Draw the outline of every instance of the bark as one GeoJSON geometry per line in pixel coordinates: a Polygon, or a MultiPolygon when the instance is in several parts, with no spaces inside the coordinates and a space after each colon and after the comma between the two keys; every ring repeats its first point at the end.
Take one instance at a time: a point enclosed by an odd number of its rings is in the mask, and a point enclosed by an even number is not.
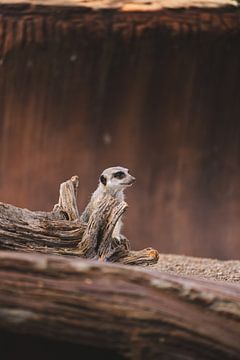
{"type": "Polygon", "coordinates": [[[239,338],[240,334],[240,286],[225,283],[186,278],[182,278],[172,275],[125,266],[67,257],[58,257],[50,255],[17,253],[0,251],[0,329],[59,339],[81,344],[112,349],[132,359],[238,359],[240,350],[239,338]]]}
{"type": "Polygon", "coordinates": [[[112,238],[112,233],[116,223],[121,215],[125,212],[127,205],[124,201],[120,201],[107,194],[90,216],[88,223],[83,222],[80,218],[76,199],[79,180],[77,176],[73,177],[60,185],[59,201],[53,208],[53,212],[33,212],[26,209],[21,209],[11,205],[0,203],[0,249],[7,249],[24,251],[29,252],[35,251],[61,255],[68,255],[114,262],[118,262],[135,265],[139,264],[143,265],[147,265],[158,262],[158,252],[152,248],[148,248],[141,251],[130,251],[130,245],[128,240],[124,238],[121,243],[112,238]]]}

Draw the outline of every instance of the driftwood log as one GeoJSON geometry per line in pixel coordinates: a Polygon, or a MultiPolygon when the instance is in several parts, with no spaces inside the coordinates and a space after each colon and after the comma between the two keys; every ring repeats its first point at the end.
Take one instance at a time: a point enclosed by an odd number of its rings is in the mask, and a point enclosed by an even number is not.
{"type": "Polygon", "coordinates": [[[74,175],[71,179],[61,184],[60,188],[59,201],[54,207],[52,212],[33,212],[26,209],[22,209],[6,204],[0,203],[0,249],[20,250],[28,252],[35,251],[54,254],[77,256],[92,259],[99,259],[103,261],[118,262],[125,264],[140,265],[147,265],[158,262],[158,252],[152,248],[148,248],[140,251],[131,251],[129,241],[121,243],[115,241],[112,237],[112,233],[115,225],[119,218],[125,211],[127,207],[126,202],[118,200],[108,195],[100,202],[99,206],[91,215],[87,224],[80,220],[76,199],[79,179],[74,175]]]}
{"type": "Polygon", "coordinates": [[[119,244],[111,237],[114,226],[127,207],[126,202],[120,202],[110,197],[106,197],[92,214],[88,223],[83,223],[80,219],[76,200],[79,177],[75,176],[61,185],[59,200],[51,212],[34,212],[5,204],[0,204],[0,249],[6,251],[0,251],[0,330],[35,335],[100,348],[111,349],[125,358],[136,359],[238,359],[240,351],[240,285],[226,282],[217,282],[210,279],[202,280],[195,277],[181,277],[170,273],[174,270],[182,275],[187,273],[200,276],[219,279],[219,272],[226,275],[229,281],[240,282],[240,264],[236,261],[231,263],[232,279],[225,269],[225,262],[203,259],[194,259],[162,255],[150,248],[139,251],[131,251],[126,243],[119,244]],[[126,264],[137,265],[150,265],[144,268],[137,266],[126,266],[126,264]],[[212,269],[205,275],[203,270],[207,268],[212,269]],[[121,264],[110,264],[115,261],[121,264]],[[162,262],[157,264],[159,257],[162,262]]]}

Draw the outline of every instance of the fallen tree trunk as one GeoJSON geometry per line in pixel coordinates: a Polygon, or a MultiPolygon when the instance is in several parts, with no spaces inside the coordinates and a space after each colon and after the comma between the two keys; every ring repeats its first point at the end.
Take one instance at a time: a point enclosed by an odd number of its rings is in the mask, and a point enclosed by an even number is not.
{"type": "Polygon", "coordinates": [[[137,268],[66,257],[58,257],[50,255],[15,253],[1,251],[0,256],[0,329],[44,336],[92,346],[112,349],[131,359],[154,359],[158,358],[171,359],[238,359],[240,351],[240,287],[237,285],[179,277],[172,275],[149,271],[137,268]]]}

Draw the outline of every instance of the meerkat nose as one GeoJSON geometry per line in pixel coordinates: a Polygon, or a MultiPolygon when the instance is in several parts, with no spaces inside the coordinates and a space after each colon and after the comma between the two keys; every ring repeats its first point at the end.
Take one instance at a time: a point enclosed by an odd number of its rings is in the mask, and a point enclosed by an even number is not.
{"type": "Polygon", "coordinates": [[[131,175],[131,179],[133,182],[136,181],[136,178],[132,176],[131,175]]]}

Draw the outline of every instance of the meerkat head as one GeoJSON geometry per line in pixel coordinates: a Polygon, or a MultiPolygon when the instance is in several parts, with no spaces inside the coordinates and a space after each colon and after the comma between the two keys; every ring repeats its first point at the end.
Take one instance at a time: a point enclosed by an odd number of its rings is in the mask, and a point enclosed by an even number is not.
{"type": "Polygon", "coordinates": [[[111,167],[104,170],[100,177],[100,182],[105,188],[115,192],[116,191],[124,190],[127,187],[131,186],[134,182],[136,180],[133,176],[129,174],[129,170],[125,168],[118,166],[114,167],[111,167]]]}

